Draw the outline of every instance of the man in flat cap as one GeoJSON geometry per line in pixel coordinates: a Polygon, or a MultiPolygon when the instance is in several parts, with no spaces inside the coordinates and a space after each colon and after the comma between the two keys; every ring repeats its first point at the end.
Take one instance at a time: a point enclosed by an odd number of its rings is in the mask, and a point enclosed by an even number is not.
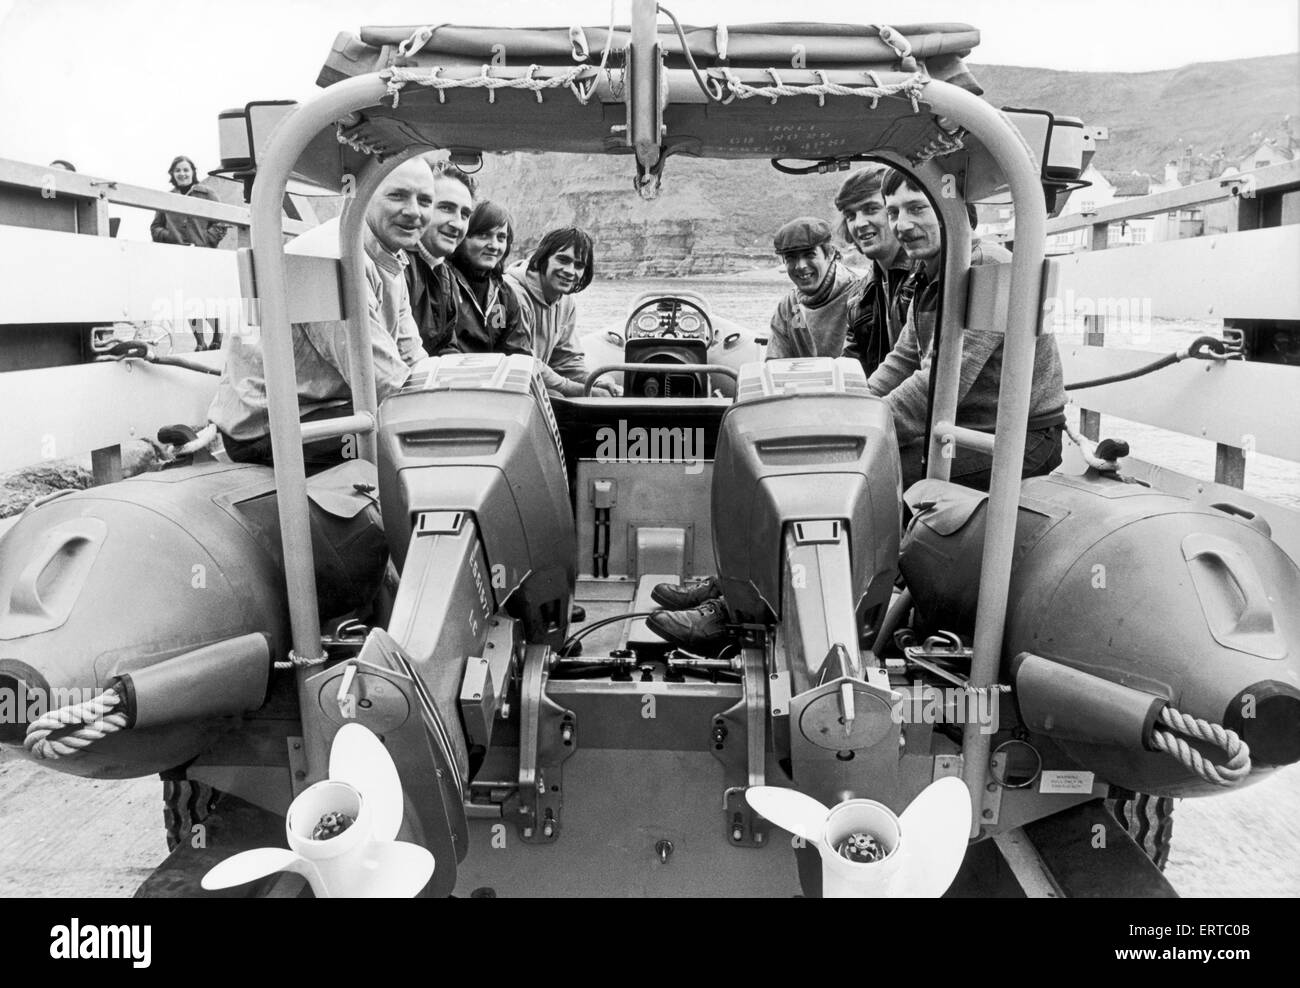
{"type": "Polygon", "coordinates": [[[839,251],[833,246],[831,225],[818,218],[800,217],[785,224],[774,236],[774,249],[783,261],[794,288],[778,305],[771,321],[767,359],[826,357],[839,357],[844,349],[848,319],[846,307],[849,291],[857,281],[855,275],[839,261],[839,251]]]}

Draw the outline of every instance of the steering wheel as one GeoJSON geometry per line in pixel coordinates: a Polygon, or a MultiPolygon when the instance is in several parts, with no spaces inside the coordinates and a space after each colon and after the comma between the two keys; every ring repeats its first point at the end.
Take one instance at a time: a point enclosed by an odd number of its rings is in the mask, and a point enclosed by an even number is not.
{"type": "Polygon", "coordinates": [[[629,339],[637,321],[642,312],[653,307],[657,308],[666,302],[675,303],[678,309],[674,315],[670,338],[683,339],[702,338],[706,346],[711,345],[713,338],[713,327],[710,317],[700,304],[690,299],[672,295],[659,295],[645,300],[630,313],[625,324],[624,342],[629,339]],[[682,308],[689,309],[698,316],[702,329],[702,335],[687,330],[684,334],[677,327],[682,315],[682,308]]]}

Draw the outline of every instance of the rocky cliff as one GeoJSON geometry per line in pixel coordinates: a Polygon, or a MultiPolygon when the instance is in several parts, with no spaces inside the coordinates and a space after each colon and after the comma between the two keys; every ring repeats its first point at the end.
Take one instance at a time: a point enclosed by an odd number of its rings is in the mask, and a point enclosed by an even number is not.
{"type": "MultiPolygon", "coordinates": [[[[803,214],[833,219],[833,195],[843,175],[786,176],[763,161],[726,162],[673,158],[666,164],[662,196],[651,202],[640,201],[632,186],[633,165],[630,157],[518,154],[489,156],[479,177],[482,194],[506,205],[514,213],[521,255],[550,227],[575,224],[590,231],[598,244],[599,277],[681,275],[725,272],[772,261],[771,236],[784,221],[803,214]]],[[[1109,128],[1110,139],[1102,143],[1094,162],[1100,168],[1163,175],[1164,163],[1191,145],[1199,152],[1226,146],[1230,153],[1245,144],[1253,132],[1273,126],[1286,112],[1300,117],[1299,55],[1189,65],[1179,69],[1144,73],[1091,73],[990,65],[972,66],[989,102],[999,106],[1043,107],[1109,128]]]]}
{"type": "Polygon", "coordinates": [[[480,194],[506,205],[515,217],[521,255],[549,228],[573,224],[589,231],[598,245],[597,265],[599,277],[700,275],[752,267],[757,260],[772,258],[771,243],[776,228],[797,215],[832,216],[832,198],[840,180],[835,176],[792,177],[778,173],[765,161],[728,162],[673,157],[665,167],[663,193],[656,199],[643,201],[633,189],[634,166],[629,156],[509,154],[489,157],[480,176],[480,194]]]}

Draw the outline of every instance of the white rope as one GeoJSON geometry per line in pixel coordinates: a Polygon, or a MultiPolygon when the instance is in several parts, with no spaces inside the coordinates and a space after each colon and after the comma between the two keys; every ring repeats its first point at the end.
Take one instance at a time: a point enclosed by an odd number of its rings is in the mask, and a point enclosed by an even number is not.
{"type": "MultiPolygon", "coordinates": [[[[919,97],[924,84],[929,79],[921,73],[917,73],[897,83],[881,84],[873,72],[864,73],[870,84],[863,86],[847,86],[826,81],[807,85],[786,85],[775,68],[765,69],[775,84],[768,86],[754,86],[740,81],[728,66],[714,71],[721,72],[724,86],[730,97],[744,100],[756,97],[770,99],[774,104],[780,96],[815,96],[823,103],[825,96],[853,96],[870,99],[874,110],[881,97],[906,96],[912,104],[913,112],[919,112],[919,97]]],[[[819,78],[826,80],[825,74],[818,72],[819,78]]]]}
{"type": "Polygon", "coordinates": [[[382,149],[361,140],[348,132],[357,128],[346,128],[339,122],[336,126],[336,140],[340,143],[345,145],[360,153],[370,155],[378,155],[382,153],[382,149]]]}
{"type": "Polygon", "coordinates": [[[48,712],[29,725],[24,740],[24,748],[36,758],[48,760],[75,756],[98,740],[125,729],[128,725],[127,714],[115,711],[122,698],[111,688],[95,698],[48,712]],[[75,730],[51,741],[50,734],[72,725],[81,725],[75,730]]]}
{"type": "Polygon", "coordinates": [[[495,92],[500,89],[515,89],[533,91],[540,99],[542,91],[550,89],[569,88],[581,105],[586,105],[594,91],[598,70],[587,66],[577,66],[550,78],[534,78],[531,68],[527,76],[520,78],[503,78],[490,75],[491,66],[484,64],[481,75],[464,79],[447,79],[441,77],[442,68],[423,69],[394,67],[381,73],[387,84],[387,94],[392,97],[394,109],[398,106],[401,91],[408,83],[437,90],[441,102],[445,102],[445,91],[451,89],[488,89],[490,103],[495,101],[495,92]],[[582,82],[589,79],[592,85],[583,87],[582,82]]]}
{"type": "Polygon", "coordinates": [[[920,164],[930,160],[935,157],[945,155],[964,148],[963,138],[966,131],[960,129],[950,134],[938,133],[919,149],[909,156],[909,160],[914,164],[920,164]]]}
{"type": "Polygon", "coordinates": [[[274,668],[278,670],[290,670],[298,668],[312,668],[326,664],[329,660],[329,655],[324,650],[317,658],[302,658],[290,648],[286,660],[273,662],[274,668]]]}
{"type": "Polygon", "coordinates": [[[1160,712],[1159,719],[1169,730],[1154,729],[1151,740],[1152,747],[1169,755],[1206,781],[1224,787],[1236,786],[1251,773],[1251,763],[1249,749],[1246,743],[1234,732],[1217,724],[1186,715],[1167,704],[1160,712]],[[1201,741],[1213,744],[1229,755],[1227,764],[1217,765],[1205,758],[1178,734],[1183,734],[1201,741]]]}
{"type": "Polygon", "coordinates": [[[727,58],[727,51],[729,39],[727,28],[725,24],[719,23],[715,28],[717,54],[717,58],[724,62],[727,58]]]}

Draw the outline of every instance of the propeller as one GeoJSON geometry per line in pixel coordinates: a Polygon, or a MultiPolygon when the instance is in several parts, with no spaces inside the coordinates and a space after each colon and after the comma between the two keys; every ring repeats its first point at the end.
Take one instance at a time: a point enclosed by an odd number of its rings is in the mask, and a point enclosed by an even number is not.
{"type": "Polygon", "coordinates": [[[317,897],[413,897],[423,888],[433,873],[435,862],[431,852],[419,845],[395,840],[403,818],[403,794],[397,770],[385,747],[373,733],[360,724],[348,723],[337,732],[330,751],[328,779],[308,787],[291,804],[285,820],[289,848],[259,848],[238,853],[209,870],[200,883],[205,890],[217,890],[258,880],[280,870],[305,876],[317,897]]]}
{"type": "Polygon", "coordinates": [[[809,795],[789,788],[762,786],[749,788],[745,795],[751,807],[768,820],[816,846],[823,861],[823,896],[828,897],[938,897],[948,889],[960,868],[967,846],[972,811],[969,793],[962,780],[948,776],[929,785],[899,817],[880,802],[854,798],[829,809],[809,795]]]}

